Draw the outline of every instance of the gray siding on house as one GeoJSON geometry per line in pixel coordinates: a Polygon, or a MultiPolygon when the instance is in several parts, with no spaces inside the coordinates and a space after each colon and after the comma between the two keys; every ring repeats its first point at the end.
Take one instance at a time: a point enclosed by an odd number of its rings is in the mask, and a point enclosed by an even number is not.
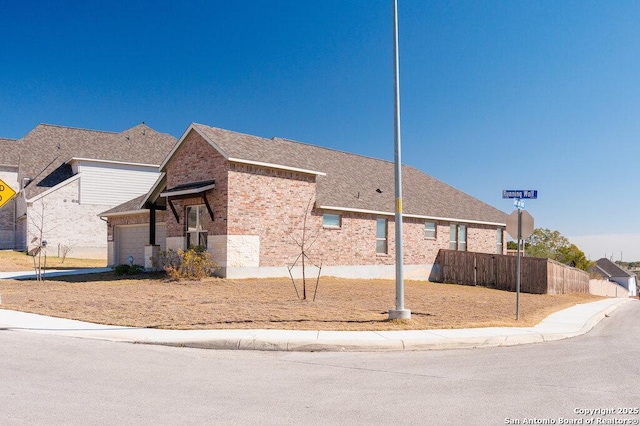
{"type": "Polygon", "coordinates": [[[114,206],[146,193],[159,177],[158,167],[100,163],[82,162],[78,166],[78,170],[81,174],[81,187],[79,200],[81,204],[96,204],[114,206]]]}

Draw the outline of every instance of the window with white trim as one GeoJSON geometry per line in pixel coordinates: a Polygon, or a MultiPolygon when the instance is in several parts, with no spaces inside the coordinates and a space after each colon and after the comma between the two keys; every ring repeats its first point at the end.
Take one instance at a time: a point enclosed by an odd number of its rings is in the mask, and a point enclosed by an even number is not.
{"type": "Polygon", "coordinates": [[[502,254],[503,252],[503,229],[501,228],[497,228],[497,247],[496,249],[498,254],[502,254]]]}
{"type": "Polygon", "coordinates": [[[467,229],[466,225],[458,224],[450,224],[450,242],[449,249],[451,250],[466,251],[467,243],[467,229]]]}
{"type": "Polygon", "coordinates": [[[376,219],[376,254],[387,254],[387,219],[381,218],[376,219]]]}
{"type": "Polygon", "coordinates": [[[336,213],[324,213],[323,216],[323,227],[330,228],[340,228],[341,226],[341,215],[336,213]]]}
{"type": "Polygon", "coordinates": [[[461,251],[466,251],[467,249],[467,229],[466,225],[459,225],[458,228],[458,250],[461,251]]]}
{"type": "Polygon", "coordinates": [[[429,239],[435,239],[436,237],[436,223],[434,222],[429,221],[425,222],[425,237],[429,239]]]}
{"type": "Polygon", "coordinates": [[[208,233],[203,224],[204,219],[207,211],[205,205],[192,205],[186,207],[186,246],[188,250],[197,246],[207,247],[207,235],[208,233]]]}

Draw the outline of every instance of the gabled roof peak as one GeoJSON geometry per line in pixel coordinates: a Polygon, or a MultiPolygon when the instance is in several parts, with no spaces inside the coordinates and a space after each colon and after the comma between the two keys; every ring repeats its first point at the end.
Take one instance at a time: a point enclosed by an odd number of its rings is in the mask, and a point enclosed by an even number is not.
{"type": "Polygon", "coordinates": [[[173,136],[155,131],[145,124],[141,123],[131,128],[118,133],[46,124],[39,124],[20,140],[20,179],[29,178],[34,181],[26,189],[26,197],[30,198],[47,189],[38,183],[46,178],[47,185],[70,178],[70,172],[62,173],[55,172],[70,158],[79,158],[125,164],[158,165],[177,141],[173,136]]]}

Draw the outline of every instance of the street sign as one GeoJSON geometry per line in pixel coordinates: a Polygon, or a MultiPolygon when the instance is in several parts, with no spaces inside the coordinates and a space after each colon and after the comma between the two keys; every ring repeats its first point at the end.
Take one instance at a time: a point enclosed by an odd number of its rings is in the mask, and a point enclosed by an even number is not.
{"type": "Polygon", "coordinates": [[[12,198],[16,193],[12,188],[3,181],[0,178],[0,208],[12,198]]]}
{"type": "Polygon", "coordinates": [[[517,263],[516,298],[516,320],[519,320],[520,292],[521,272],[521,241],[531,235],[534,229],[534,218],[525,210],[518,208],[507,217],[506,224],[506,229],[510,236],[517,240],[517,263]]]}
{"type": "MultiPolygon", "coordinates": [[[[520,210],[521,218],[521,239],[525,239],[533,233],[534,227],[534,218],[525,210],[520,210]]],[[[514,210],[507,218],[506,225],[506,229],[509,234],[512,238],[517,239],[518,237],[518,210],[514,210]]]]}
{"type": "Polygon", "coordinates": [[[503,190],[502,195],[503,193],[503,199],[511,198],[524,199],[537,199],[537,190],[503,190]]]}

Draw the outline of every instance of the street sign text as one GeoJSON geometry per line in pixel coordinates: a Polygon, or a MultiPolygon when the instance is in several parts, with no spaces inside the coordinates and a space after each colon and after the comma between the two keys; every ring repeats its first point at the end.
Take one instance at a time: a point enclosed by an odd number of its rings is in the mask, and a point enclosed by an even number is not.
{"type": "Polygon", "coordinates": [[[503,190],[503,198],[505,199],[509,198],[526,199],[537,199],[537,190],[503,190]]]}

